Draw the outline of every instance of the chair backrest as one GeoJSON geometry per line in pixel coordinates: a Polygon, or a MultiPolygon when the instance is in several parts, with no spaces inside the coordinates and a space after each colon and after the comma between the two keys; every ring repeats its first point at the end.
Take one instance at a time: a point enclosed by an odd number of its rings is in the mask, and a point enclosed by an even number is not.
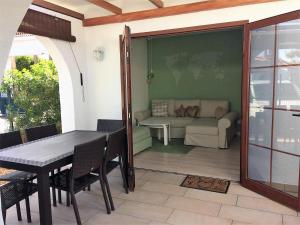
{"type": "Polygon", "coordinates": [[[116,131],[120,129],[124,126],[123,120],[118,120],[102,119],[98,119],[97,126],[97,131],[104,132],[112,132],[116,131]]]}
{"type": "Polygon", "coordinates": [[[127,149],[126,129],[127,128],[123,128],[110,134],[108,138],[107,147],[105,154],[105,160],[108,161],[112,160],[121,155],[125,154],[125,153],[127,149]]]}
{"type": "Polygon", "coordinates": [[[20,131],[16,131],[12,132],[0,134],[0,149],[1,149],[17,145],[22,144],[22,140],[21,136],[20,131]]]}
{"type": "Polygon", "coordinates": [[[58,132],[55,124],[51,124],[49,125],[36,127],[25,129],[26,137],[27,141],[32,141],[56,135],[58,132]]]}
{"type": "Polygon", "coordinates": [[[102,167],[105,152],[106,140],[106,136],[102,137],[97,139],[80,145],[75,146],[74,151],[73,159],[72,174],[73,179],[75,179],[83,176],[88,174],[92,171],[102,167]]]}

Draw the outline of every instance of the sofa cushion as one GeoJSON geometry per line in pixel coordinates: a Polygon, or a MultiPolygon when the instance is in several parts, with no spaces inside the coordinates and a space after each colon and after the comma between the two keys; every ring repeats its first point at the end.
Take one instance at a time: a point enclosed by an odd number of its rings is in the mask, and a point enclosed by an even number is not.
{"type": "Polygon", "coordinates": [[[195,118],[199,115],[200,111],[200,107],[198,106],[188,106],[185,110],[184,116],[189,117],[193,117],[195,118]]]}
{"type": "Polygon", "coordinates": [[[183,106],[183,107],[187,108],[189,106],[199,106],[200,108],[200,100],[175,100],[175,110],[179,108],[182,104],[183,106]]]}
{"type": "Polygon", "coordinates": [[[192,124],[195,119],[194,118],[184,117],[151,117],[143,121],[142,122],[142,123],[149,124],[149,123],[152,124],[166,123],[170,123],[171,127],[174,128],[185,128],[187,125],[192,124]]]}
{"type": "Polygon", "coordinates": [[[186,133],[188,134],[192,134],[211,135],[218,135],[219,131],[218,130],[218,120],[214,118],[201,118],[194,120],[193,123],[187,126],[186,127],[186,133]]]}
{"type": "Polygon", "coordinates": [[[218,120],[222,118],[227,112],[227,110],[222,107],[218,106],[215,111],[215,116],[217,120],[218,118],[218,120]]]}
{"type": "Polygon", "coordinates": [[[150,128],[142,126],[137,126],[133,127],[133,142],[136,143],[141,141],[150,137],[150,128]]]}
{"type": "Polygon", "coordinates": [[[215,112],[217,108],[217,107],[221,107],[225,109],[226,113],[229,111],[229,103],[228,101],[210,100],[201,100],[201,106],[200,117],[214,117],[215,119],[215,112]]]}
{"type": "Polygon", "coordinates": [[[174,104],[174,100],[172,99],[154,99],[153,98],[152,103],[156,103],[165,102],[168,104],[168,116],[175,116],[175,114],[174,109],[175,111],[174,104]]]}
{"type": "Polygon", "coordinates": [[[152,102],[152,116],[160,117],[164,117],[168,116],[168,103],[166,102],[156,102],[158,103],[152,102]]]}
{"type": "Polygon", "coordinates": [[[186,107],[185,109],[183,105],[180,106],[180,107],[175,110],[174,111],[176,115],[176,117],[184,117],[185,115],[186,107]]]}

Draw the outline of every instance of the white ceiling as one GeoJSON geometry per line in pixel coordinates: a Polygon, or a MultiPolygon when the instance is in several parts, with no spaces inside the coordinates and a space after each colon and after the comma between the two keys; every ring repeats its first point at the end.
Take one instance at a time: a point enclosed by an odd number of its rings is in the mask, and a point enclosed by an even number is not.
{"type": "MultiPolygon", "coordinates": [[[[84,14],[86,18],[96,17],[100,16],[113,15],[113,13],[95,5],[90,3],[86,0],[47,0],[47,1],[67,8],[84,14]]],[[[123,9],[123,13],[143,10],[152,9],[156,8],[156,6],[152,4],[149,0],[107,0],[107,2],[111,3],[123,9]]],[[[164,6],[170,6],[190,3],[206,1],[207,0],[163,0],[164,4],[164,6]]]]}

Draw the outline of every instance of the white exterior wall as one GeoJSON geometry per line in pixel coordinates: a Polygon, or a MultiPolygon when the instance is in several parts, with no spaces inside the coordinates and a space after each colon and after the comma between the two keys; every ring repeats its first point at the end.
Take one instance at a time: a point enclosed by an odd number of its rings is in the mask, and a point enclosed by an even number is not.
{"type": "Polygon", "coordinates": [[[1,32],[0,37],[0,79],[1,80],[4,73],[11,46],[13,39],[22,20],[31,2],[31,0],[1,0],[0,3],[0,13],[1,17],[0,22],[0,28],[1,32]]]}
{"type": "MultiPolygon", "coordinates": [[[[120,65],[119,42],[119,35],[122,34],[125,23],[119,23],[85,28],[88,73],[89,81],[89,99],[97,99],[90,107],[90,117],[92,122],[89,128],[95,129],[95,122],[97,118],[110,118],[121,119],[121,102],[120,79],[120,65]],[[99,46],[105,47],[105,59],[101,62],[96,62],[92,57],[91,51],[99,46]]],[[[300,0],[287,0],[277,2],[253,5],[230,8],[193,13],[181,15],[157,18],[138,21],[127,22],[126,25],[130,26],[132,33],[144,32],[202,25],[242,20],[256,21],[265,18],[300,9],[300,0]]]]}
{"type": "MultiPolygon", "coordinates": [[[[62,120],[63,132],[64,132],[76,129],[88,129],[89,127],[88,97],[84,103],[82,100],[82,91],[80,83],[80,75],[69,44],[68,42],[60,41],[41,37],[40,40],[50,53],[55,63],[58,68],[60,85],[60,97],[62,112],[62,120]]],[[[0,3],[0,14],[4,19],[0,20],[1,35],[0,36],[0,80],[1,80],[8,58],[10,48],[18,28],[26,12],[30,5],[31,0],[2,0],[0,3]]],[[[77,39],[75,43],[71,43],[73,49],[84,77],[84,82],[87,87],[88,81],[88,77],[86,73],[85,40],[84,29],[82,26],[82,21],[53,12],[33,6],[30,7],[30,8],[63,18],[72,22],[72,33],[77,39]]],[[[86,92],[88,89],[86,86],[86,92]]]]}

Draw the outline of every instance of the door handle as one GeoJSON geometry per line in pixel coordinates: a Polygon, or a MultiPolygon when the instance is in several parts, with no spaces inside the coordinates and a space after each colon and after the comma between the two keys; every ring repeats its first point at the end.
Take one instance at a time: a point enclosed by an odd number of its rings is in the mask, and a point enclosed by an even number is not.
{"type": "Polygon", "coordinates": [[[300,117],[300,114],[292,114],[292,116],[299,117],[300,117]]]}

